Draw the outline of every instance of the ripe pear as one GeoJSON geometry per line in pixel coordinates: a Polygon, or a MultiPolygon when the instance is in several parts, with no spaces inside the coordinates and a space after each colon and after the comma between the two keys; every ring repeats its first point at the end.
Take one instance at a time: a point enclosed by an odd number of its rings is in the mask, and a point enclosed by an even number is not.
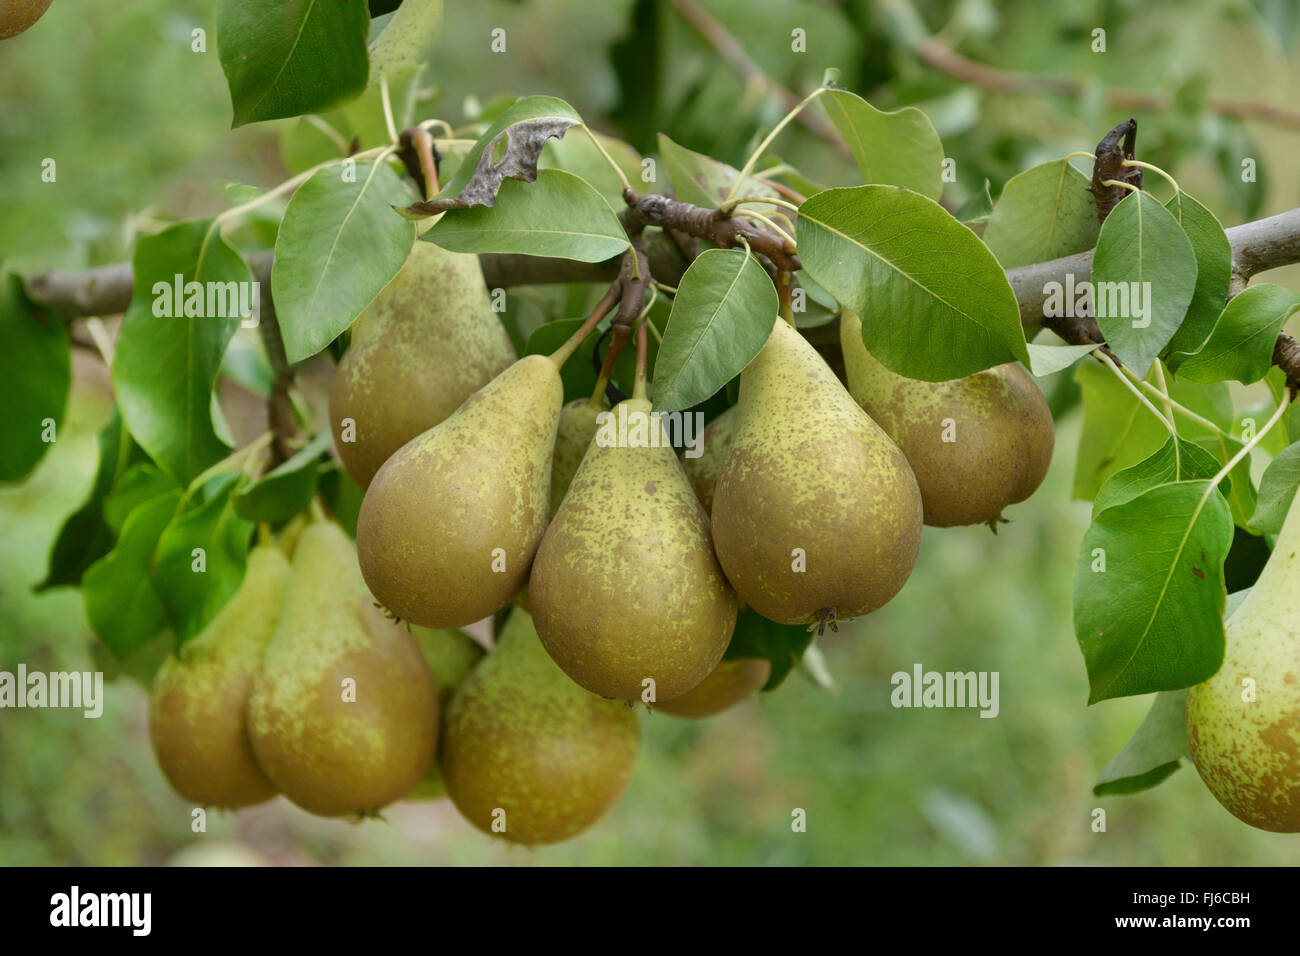
{"type": "Polygon", "coordinates": [[[765,617],[782,624],[829,624],[872,611],[889,601],[907,580],[918,553],[922,516],[921,497],[906,459],[884,431],[856,404],[812,346],[787,322],[777,321],[769,341],[741,375],[736,434],[715,486],[712,516],[715,547],[722,567],[741,599],[765,617]]]}
{"type": "MultiPolygon", "coordinates": [[[[484,648],[462,631],[451,629],[432,629],[412,627],[411,631],[427,661],[438,689],[440,715],[445,713],[453,694],[484,656],[484,648]]],[[[406,800],[428,800],[439,799],[447,795],[439,764],[436,759],[431,765],[423,781],[407,796],[406,800]]]]}
{"type": "Polygon", "coordinates": [[[28,29],[39,20],[51,5],[52,0],[0,0],[0,40],[7,39],[22,33],[28,29]]]}
{"type": "Polygon", "coordinates": [[[738,419],[737,406],[732,406],[711,421],[704,431],[701,453],[697,458],[683,457],[683,467],[699,499],[707,512],[711,513],[716,481],[734,440],[738,419]]]}
{"type": "Polygon", "coordinates": [[[637,716],[624,702],[601,699],[573,683],[547,655],[527,614],[515,608],[499,636],[495,648],[457,690],[447,711],[440,761],[448,792],[458,811],[482,831],[526,846],[567,840],[595,823],[618,799],[630,778],[640,744],[637,716]]]}
{"type": "Polygon", "coordinates": [[[863,343],[859,316],[846,310],[841,317],[841,341],[850,393],[899,446],[911,466],[921,493],[926,524],[943,527],[997,522],[1006,506],[1026,500],[1041,484],[1050,463],[1054,445],[1054,424],[1047,402],[1029,375],[1016,363],[1008,363],[959,379],[938,383],[909,379],[892,372],[870,354],[863,343]]]}
{"type": "Polygon", "coordinates": [[[304,530],[296,545],[283,611],[253,683],[248,712],[250,735],[257,761],[280,790],[299,807],[324,817],[373,812],[412,790],[425,776],[435,751],[438,717],[437,690],[427,662],[407,627],[384,616],[360,578],[352,543],[336,524],[322,520],[304,530]]]}
{"type": "Polygon", "coordinates": [[[357,548],[364,579],[377,598],[398,617],[425,627],[461,627],[496,613],[522,588],[548,519],[552,458],[564,391],[555,360],[543,355],[527,355],[475,393],[450,418],[408,442],[381,467],[366,492],[358,515],[357,548]]]}
{"type": "Polygon", "coordinates": [[[477,257],[448,251],[429,242],[417,241],[404,266],[352,325],[351,343],[335,373],[329,396],[329,415],[336,446],[346,470],[364,491],[383,462],[408,441],[450,416],[467,398],[510,365],[516,357],[504,327],[492,309],[477,257]]]}
{"type": "Polygon", "coordinates": [[[150,695],[149,728],[153,749],[163,772],[177,793],[199,805],[233,809],[260,803],[275,795],[276,789],[256,761],[248,733],[246,711],[252,680],[279,619],[290,565],[278,546],[269,542],[251,550],[242,584],[201,633],[183,645],[177,656],[169,656],[155,676],[150,695]]]}
{"type": "Polygon", "coordinates": [[[550,494],[550,518],[554,517],[571,482],[598,428],[598,415],[608,409],[603,399],[596,402],[584,397],[565,404],[562,409],[556,435],[550,494]]]}
{"type": "Polygon", "coordinates": [[[658,419],[645,399],[633,398],[620,403],[591,444],[537,552],[529,586],[529,600],[541,642],[560,667],[581,686],[604,697],[638,699],[653,678],[653,699],[666,700],[683,694],[701,682],[716,667],[731,638],[737,615],[737,601],[714,555],[707,516],[694,493],[658,419]],[[617,433],[626,421],[626,441],[617,433]]]}
{"type": "Polygon", "coordinates": [[[755,658],[723,660],[704,681],[683,695],[656,705],[655,711],[685,718],[701,718],[713,715],[731,707],[760,690],[767,682],[771,673],[771,661],[755,658]]]}
{"type": "Polygon", "coordinates": [[[1191,757],[1204,783],[1224,807],[1249,825],[1275,832],[1300,832],[1300,604],[1295,597],[1300,591],[1300,494],[1292,504],[1267,563],[1253,587],[1227,622],[1224,663],[1211,679],[1189,690],[1186,715],[1191,757]]]}

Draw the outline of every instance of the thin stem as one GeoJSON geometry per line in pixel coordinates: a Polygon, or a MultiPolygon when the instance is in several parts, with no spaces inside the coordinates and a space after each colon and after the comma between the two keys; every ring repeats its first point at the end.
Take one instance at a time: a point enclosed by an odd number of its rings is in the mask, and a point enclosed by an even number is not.
{"type": "Polygon", "coordinates": [[[111,368],[114,354],[114,343],[102,321],[98,316],[91,316],[86,323],[87,329],[106,366],[111,368]]]}
{"type": "Polygon", "coordinates": [[[807,106],[828,88],[819,86],[795,106],[774,128],[754,151],[740,171],[725,200],[730,201],[740,189],[752,172],[759,159],[779,133],[807,106]]]}
{"type": "Polygon", "coordinates": [[[385,155],[393,151],[393,146],[374,148],[358,153],[351,157],[342,157],[325,161],[302,172],[286,180],[259,196],[246,203],[226,210],[215,217],[214,225],[222,223],[261,205],[282,194],[295,188],[317,172],[327,167],[337,165],[348,158],[355,160],[368,159],[375,155],[377,162],[385,155]]]}
{"type": "Polygon", "coordinates": [[[595,134],[585,123],[581,127],[597,150],[598,150],[618,178],[624,190],[630,190],[631,186],[622,170],[605,149],[595,134]]]}
{"type": "Polygon", "coordinates": [[[1069,152],[1063,159],[1068,162],[1070,159],[1077,158],[1087,158],[1095,162],[1096,158],[1095,153],[1082,150],[1069,152]]]}
{"type": "Polygon", "coordinates": [[[1137,167],[1154,172],[1163,177],[1173,188],[1176,194],[1182,192],[1177,182],[1171,175],[1161,168],[1155,165],[1133,159],[1126,159],[1122,161],[1122,165],[1128,167],[1137,167]]]}
{"type": "Polygon", "coordinates": [[[1111,179],[1102,180],[1102,185],[1109,186],[1120,186],[1135,192],[1143,192],[1140,188],[1132,184],[1111,179]]]}
{"type": "Polygon", "coordinates": [[[421,128],[430,129],[435,126],[441,126],[446,133],[445,139],[449,141],[456,141],[454,131],[450,125],[446,121],[436,118],[423,121],[418,124],[421,128]]]}
{"type": "Polygon", "coordinates": [[[599,409],[605,407],[605,395],[614,364],[630,337],[630,331],[624,328],[616,328],[613,333],[609,350],[606,355],[599,373],[597,383],[590,400],[592,407],[599,409]]]}
{"type": "Polygon", "coordinates": [[[746,196],[727,200],[718,208],[721,213],[730,213],[732,209],[740,205],[757,203],[778,206],[797,213],[800,206],[786,200],[773,197],[757,196],[746,196]]]}
{"type": "Polygon", "coordinates": [[[647,384],[646,379],[647,371],[648,342],[645,322],[640,322],[636,331],[636,366],[633,398],[643,400],[647,399],[647,384]]]}
{"type": "Polygon", "coordinates": [[[1167,416],[1172,420],[1173,416],[1172,402],[1165,376],[1162,362],[1157,358],[1153,366],[1156,379],[1157,390],[1163,400],[1167,416]]]}
{"type": "Polygon", "coordinates": [[[793,254],[797,253],[797,244],[795,238],[777,224],[769,217],[751,210],[747,210],[739,214],[742,218],[746,217],[759,221],[781,237],[785,242],[789,253],[793,254]]]}
{"type": "Polygon", "coordinates": [[[678,287],[669,285],[652,279],[654,286],[660,290],[669,294],[676,295],[678,291],[678,287]]]}
{"type": "Polygon", "coordinates": [[[566,342],[549,356],[558,368],[563,365],[579,346],[586,337],[604,318],[618,301],[621,294],[621,289],[618,283],[613,283],[587,318],[566,342]]]}
{"type": "Polygon", "coordinates": [[[391,104],[387,77],[383,76],[380,81],[381,100],[386,128],[390,142],[396,143],[399,138],[391,104]]]}
{"type": "Polygon", "coordinates": [[[341,156],[346,156],[350,145],[335,128],[321,117],[315,114],[305,114],[302,118],[310,125],[314,127],[333,143],[339,151],[341,156]]]}
{"type": "Polygon", "coordinates": [[[1139,389],[1132,385],[1119,369],[1111,358],[1099,350],[1089,354],[1094,355],[1114,373],[1121,383],[1133,393],[1143,405],[1147,407],[1160,421],[1175,440],[1175,451],[1178,451],[1177,432],[1171,420],[1166,418],[1142,393],[1139,389]]]}
{"type": "Polygon", "coordinates": [[[1204,428],[1224,438],[1233,438],[1229,434],[1213,422],[1207,419],[1158,390],[1155,386],[1138,378],[1132,371],[1126,368],[1120,368],[1127,378],[1141,388],[1153,394],[1175,411],[1204,428]]]}
{"type": "Polygon", "coordinates": [[[1288,398],[1284,398],[1279,403],[1277,408],[1263,428],[1252,437],[1220,470],[1211,481],[1210,487],[1202,500],[1206,499],[1211,491],[1231,472],[1236,465],[1250,453],[1277,423],[1290,404],[1288,398]]]}

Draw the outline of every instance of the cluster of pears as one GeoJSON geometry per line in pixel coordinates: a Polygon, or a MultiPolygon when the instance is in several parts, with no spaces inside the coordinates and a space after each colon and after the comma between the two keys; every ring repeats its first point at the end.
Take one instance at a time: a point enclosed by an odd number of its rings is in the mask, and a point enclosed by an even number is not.
{"type": "Polygon", "coordinates": [[[1300,832],[1300,603],[1296,598],[1300,572],[1300,497],[1295,496],[1267,563],[1248,594],[1226,623],[1225,657],[1215,677],[1190,689],[1186,711],[1186,728],[1193,763],[1209,790],[1224,807],[1247,824],[1274,832],[1300,832]]]}

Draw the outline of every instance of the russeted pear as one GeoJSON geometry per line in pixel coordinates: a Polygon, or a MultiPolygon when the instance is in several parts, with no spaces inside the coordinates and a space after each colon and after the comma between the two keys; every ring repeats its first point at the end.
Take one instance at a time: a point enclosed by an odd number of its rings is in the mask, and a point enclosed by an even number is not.
{"type": "Polygon", "coordinates": [[[1054,423],[1045,398],[1028,374],[1016,363],[1008,363],[955,380],[937,383],[910,379],[894,373],[872,356],[863,344],[860,317],[846,310],[841,314],[841,340],[850,394],[901,448],[912,469],[922,496],[925,524],[942,527],[996,522],[1006,506],[1026,500],[1041,484],[1050,463],[1054,445],[1054,423]]]}
{"type": "Polygon", "coordinates": [[[204,629],[164,662],[154,679],[150,695],[149,728],[153,748],[162,771],[176,791],[196,804],[221,808],[236,808],[261,803],[275,795],[276,789],[256,761],[248,733],[246,710],[253,677],[279,620],[290,564],[276,544],[264,543],[251,550],[242,584],[204,629]]]}
{"type": "Polygon", "coordinates": [[[541,642],[560,667],[581,686],[604,697],[639,699],[652,678],[654,700],[670,700],[700,683],[720,661],[734,629],[738,605],[713,553],[708,520],[648,400],[633,398],[620,403],[593,440],[537,552],[529,584],[529,600],[541,642]]]}
{"type": "Polygon", "coordinates": [[[408,442],[381,467],[366,492],[358,517],[357,548],[364,579],[376,597],[398,617],[425,627],[462,627],[497,612],[522,588],[548,519],[552,457],[564,390],[555,360],[544,355],[526,355],[474,394],[448,419],[408,442]]]}
{"type": "Polygon", "coordinates": [[[699,499],[707,512],[711,513],[716,481],[734,440],[738,419],[737,406],[732,406],[711,421],[704,431],[701,454],[696,458],[684,457],[683,466],[699,499]]]}
{"type": "MultiPolygon", "coordinates": [[[[451,629],[430,629],[412,626],[411,630],[430,668],[438,690],[440,714],[445,714],[454,693],[485,654],[483,647],[462,631],[451,629]]],[[[447,795],[439,764],[436,759],[431,765],[423,781],[407,796],[406,800],[428,800],[439,799],[447,795]]]]}
{"type": "Polygon", "coordinates": [[[1187,730],[1192,760],[1205,784],[1224,807],[1247,824],[1274,832],[1300,832],[1300,600],[1300,498],[1299,494],[1292,503],[1272,553],[1254,586],[1227,622],[1225,654],[1222,666],[1211,679],[1190,689],[1187,705],[1187,730]]]}
{"type": "Polygon", "coordinates": [[[788,323],[778,320],[767,344],[741,375],[737,432],[716,484],[712,514],[714,542],[721,565],[740,598],[765,617],[782,624],[826,625],[872,611],[889,601],[907,580],[918,553],[922,514],[920,495],[906,459],[890,439],[854,401],[810,344],[788,323]]]}
{"type": "Polygon", "coordinates": [[[598,415],[608,409],[603,400],[594,403],[590,398],[581,398],[565,404],[562,409],[557,429],[551,481],[550,502],[550,518],[554,517],[573,478],[598,428],[598,415]]]}
{"type": "Polygon", "coordinates": [[[24,32],[39,20],[51,5],[52,0],[0,0],[0,40],[10,38],[24,32]]]}
{"type": "Polygon", "coordinates": [[[603,700],[573,683],[545,653],[529,616],[516,607],[499,635],[494,650],[478,665],[455,694],[447,712],[439,762],[450,798],[466,819],[485,832],[526,846],[567,840],[595,823],[618,800],[631,775],[639,747],[639,726],[635,712],[621,701],[603,700]]]}
{"type": "Polygon", "coordinates": [[[351,342],[336,371],[329,394],[329,415],[336,447],[349,474],[363,490],[386,459],[409,440],[446,419],[473,393],[509,366],[516,356],[503,326],[491,307],[477,257],[445,250],[429,242],[417,241],[404,266],[352,325],[351,342]],[[353,422],[346,435],[343,422],[353,422]]]}
{"type": "Polygon", "coordinates": [[[324,816],[372,812],[411,791],[425,776],[435,752],[438,717],[437,690],[426,659],[406,626],[385,617],[361,580],[352,543],[335,523],[321,520],[304,530],[296,546],[282,614],[253,683],[248,712],[250,736],[257,761],[279,790],[302,809],[324,816]]]}
{"type": "Polygon", "coordinates": [[[653,710],[684,718],[702,718],[714,715],[733,706],[760,690],[767,682],[771,673],[771,661],[755,658],[723,660],[705,680],[684,695],[657,704],[653,710]]]}

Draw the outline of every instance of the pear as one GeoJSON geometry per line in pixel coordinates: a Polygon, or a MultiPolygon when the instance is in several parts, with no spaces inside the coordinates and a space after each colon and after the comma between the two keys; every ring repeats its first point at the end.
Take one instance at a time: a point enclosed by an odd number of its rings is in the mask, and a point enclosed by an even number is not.
{"type": "Polygon", "coordinates": [[[417,241],[404,266],[353,324],[349,348],[338,365],[329,393],[329,416],[338,453],[349,474],[364,491],[383,462],[408,441],[450,416],[472,394],[509,366],[516,356],[503,326],[492,309],[477,257],[445,250],[429,242],[417,241]]]}
{"type": "Polygon", "coordinates": [[[651,699],[668,700],[698,685],[720,661],[734,629],[738,605],[713,553],[709,522],[648,400],[633,398],[620,403],[591,444],[537,552],[529,586],[529,600],[541,642],[561,668],[583,688],[605,697],[635,699],[642,697],[647,678],[654,681],[651,699]]]}
{"type": "Polygon", "coordinates": [[[358,571],[352,543],[336,524],[322,520],[303,531],[295,549],[283,611],[253,684],[247,713],[255,758],[278,789],[302,809],[323,816],[371,813],[412,790],[424,778],[435,752],[438,716],[437,688],[420,648],[405,625],[386,618],[366,589],[358,571]]]}
{"type": "Polygon", "coordinates": [[[567,840],[595,823],[619,798],[630,778],[639,747],[639,727],[636,715],[624,702],[604,700],[575,685],[547,655],[527,614],[516,608],[499,634],[495,648],[471,674],[456,693],[447,711],[440,761],[447,790],[456,808],[474,825],[485,832],[526,846],[567,840]]]}
{"type": "Polygon", "coordinates": [[[1300,494],[1291,505],[1273,550],[1256,583],[1227,622],[1224,662],[1213,678],[1189,690],[1186,715],[1191,757],[1204,783],[1224,807],[1249,825],[1275,832],[1300,832],[1300,604],[1295,597],[1300,591],[1300,494]]]}
{"type": "Polygon", "coordinates": [[[0,0],[0,40],[13,37],[24,32],[37,22],[51,5],[52,0],[0,0]]]}
{"type": "Polygon", "coordinates": [[[787,322],[777,321],[768,343],[741,375],[737,432],[716,483],[712,513],[714,542],[721,565],[740,598],[761,614],[778,623],[823,626],[872,611],[889,601],[907,580],[918,553],[922,515],[920,494],[906,459],[884,431],[857,405],[813,347],[787,322]]]}
{"type": "Polygon", "coordinates": [[[598,430],[598,416],[608,408],[604,401],[582,398],[565,404],[562,409],[557,429],[551,481],[550,502],[550,518],[554,517],[587,449],[598,430]]]}
{"type": "MultiPolygon", "coordinates": [[[[427,661],[438,689],[440,715],[444,714],[456,689],[461,685],[485,654],[483,647],[462,631],[451,629],[432,629],[412,627],[411,631],[427,661]]],[[[436,759],[431,765],[423,781],[407,796],[406,800],[428,800],[439,799],[447,795],[439,764],[436,759]]]]}
{"type": "Polygon", "coordinates": [[[711,716],[733,706],[760,690],[767,682],[771,674],[771,662],[765,659],[743,658],[722,661],[706,679],[684,695],[656,704],[655,711],[685,718],[701,718],[711,716]]]}
{"type": "Polygon", "coordinates": [[[1040,486],[1050,463],[1054,445],[1054,424],[1047,402],[1029,375],[1016,363],[1007,363],[960,379],[938,383],[909,379],[894,373],[873,357],[863,344],[860,317],[846,310],[841,315],[841,340],[850,394],[899,446],[911,466],[921,493],[926,524],[943,527],[997,522],[1006,506],[1026,500],[1040,486]]]}
{"type": "Polygon", "coordinates": [[[704,431],[701,453],[697,458],[683,457],[683,466],[697,496],[707,512],[711,513],[716,481],[734,440],[738,419],[737,406],[732,406],[711,421],[704,431]]]}
{"type": "Polygon", "coordinates": [[[275,543],[260,544],[251,551],[242,584],[201,633],[189,641],[163,663],[152,683],[149,705],[149,731],[153,748],[163,773],[177,793],[199,805],[221,808],[238,808],[263,802],[275,795],[276,789],[255,760],[246,722],[246,708],[253,679],[279,618],[290,564],[275,543]]]}
{"type": "Polygon", "coordinates": [[[548,519],[552,456],[564,392],[556,362],[545,355],[527,355],[471,396],[450,418],[408,442],[381,467],[366,492],[358,515],[357,548],[363,577],[377,598],[398,617],[425,627],[461,627],[496,613],[522,588],[548,519]]]}

